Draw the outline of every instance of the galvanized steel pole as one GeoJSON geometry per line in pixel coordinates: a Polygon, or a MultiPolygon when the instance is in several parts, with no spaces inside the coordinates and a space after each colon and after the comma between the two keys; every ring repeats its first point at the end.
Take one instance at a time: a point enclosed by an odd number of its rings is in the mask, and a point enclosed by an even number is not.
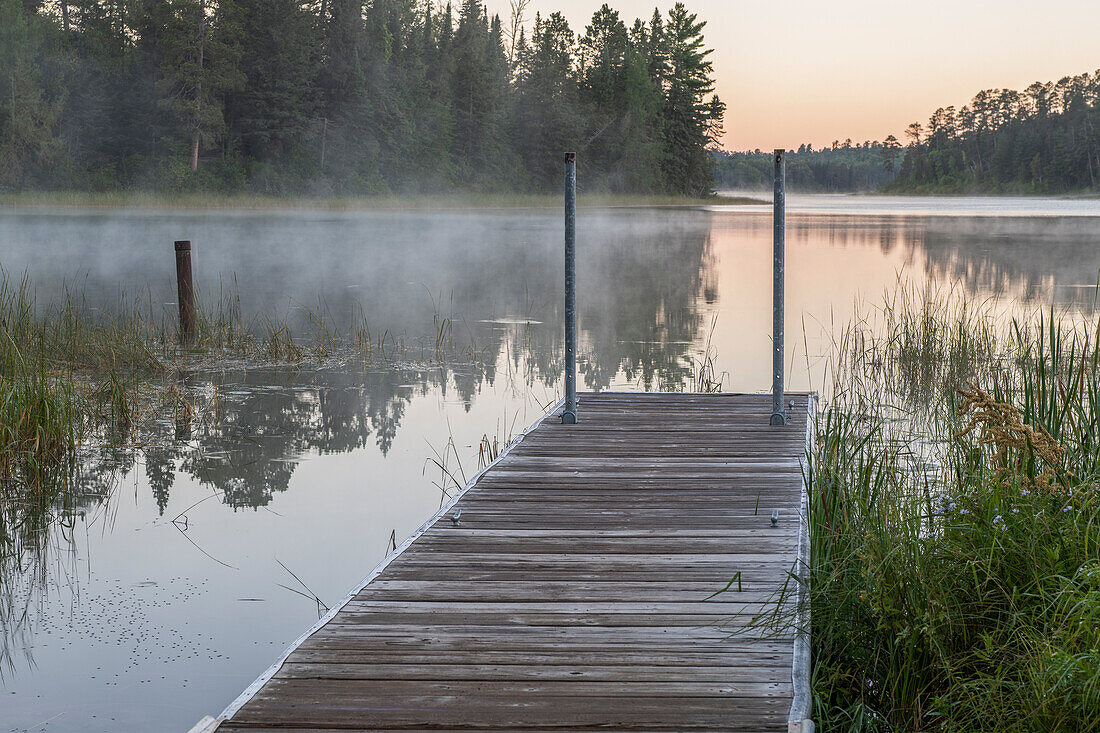
{"type": "Polygon", "coordinates": [[[576,315],[575,292],[575,250],[576,228],[576,152],[567,152],[565,156],[565,389],[566,393],[564,410],[562,414],[562,424],[573,424],[577,422],[576,369],[576,315]]]}
{"type": "Polygon", "coordinates": [[[770,419],[770,425],[784,425],[786,418],[782,403],[784,394],[784,302],[785,216],[785,151],[777,148],[774,152],[773,236],[773,332],[772,407],[770,419]]]}

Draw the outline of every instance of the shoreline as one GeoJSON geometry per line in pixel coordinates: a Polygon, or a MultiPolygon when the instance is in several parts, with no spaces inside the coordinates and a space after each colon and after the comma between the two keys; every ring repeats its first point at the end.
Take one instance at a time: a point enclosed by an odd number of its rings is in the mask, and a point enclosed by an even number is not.
{"type": "MultiPolygon", "coordinates": [[[[974,192],[948,192],[884,191],[880,190],[860,191],[810,191],[787,188],[787,195],[847,197],[891,197],[916,199],[925,198],[957,198],[1008,199],[1064,200],[1100,200],[1100,193],[1089,192],[1037,193],[1004,193],[974,192]]],[[[727,194],[719,193],[719,196],[728,195],[737,198],[751,198],[755,196],[771,196],[771,191],[734,190],[727,194]]],[[[761,200],[760,203],[771,203],[770,197],[767,201],[761,200]]]]}
{"type": "MultiPolygon", "coordinates": [[[[311,198],[239,194],[196,193],[176,194],[106,192],[36,192],[0,195],[0,209],[77,208],[170,210],[287,210],[349,212],[360,211],[410,210],[519,209],[555,209],[561,207],[561,196],[554,194],[473,194],[401,195],[311,198]]],[[[664,195],[595,193],[586,195],[582,193],[578,196],[578,208],[617,208],[692,207],[771,204],[770,200],[738,195],[720,195],[704,198],[664,195]]]]}

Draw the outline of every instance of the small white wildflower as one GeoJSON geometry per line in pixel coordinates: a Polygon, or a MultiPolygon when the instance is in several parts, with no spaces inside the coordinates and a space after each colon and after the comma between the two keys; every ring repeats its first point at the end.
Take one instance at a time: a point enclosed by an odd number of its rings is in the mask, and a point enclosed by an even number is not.
{"type": "Polygon", "coordinates": [[[1012,510],[1013,515],[1014,514],[1018,514],[1019,512],[1019,508],[1014,507],[1012,510]]]}

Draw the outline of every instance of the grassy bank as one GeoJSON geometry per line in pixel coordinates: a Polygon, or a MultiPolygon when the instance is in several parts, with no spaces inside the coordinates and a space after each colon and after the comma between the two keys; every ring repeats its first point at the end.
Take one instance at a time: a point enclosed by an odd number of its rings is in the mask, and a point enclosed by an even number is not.
{"type": "MultiPolygon", "coordinates": [[[[112,192],[32,192],[0,195],[0,207],[81,207],[104,208],[265,210],[284,209],[340,211],[523,208],[561,208],[561,195],[539,194],[472,194],[403,195],[343,198],[278,197],[236,193],[181,193],[167,194],[116,191],[112,192]]],[[[702,198],[663,195],[587,193],[581,192],[578,196],[578,205],[583,208],[614,207],[643,207],[768,204],[770,199],[719,195],[702,198]]]]}
{"type": "Polygon", "coordinates": [[[1100,729],[1100,490],[1100,353],[1097,330],[1050,312],[1004,322],[952,295],[902,292],[871,317],[856,320],[837,344],[832,392],[819,415],[809,473],[812,545],[810,604],[812,616],[815,716],[822,730],[895,731],[1092,731],[1100,729]]]}

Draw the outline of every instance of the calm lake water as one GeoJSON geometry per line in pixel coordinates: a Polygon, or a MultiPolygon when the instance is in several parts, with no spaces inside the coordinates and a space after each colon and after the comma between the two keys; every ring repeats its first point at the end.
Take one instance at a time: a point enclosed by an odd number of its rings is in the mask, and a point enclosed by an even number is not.
{"type": "MultiPolygon", "coordinates": [[[[67,289],[82,292],[87,307],[111,310],[122,299],[138,298],[150,312],[170,319],[174,308],[172,240],[192,239],[200,299],[239,298],[241,311],[309,333],[319,316],[336,329],[358,323],[408,348],[397,367],[347,360],[308,370],[274,369],[186,374],[189,389],[218,395],[220,418],[184,427],[166,421],[167,446],[142,452],[112,450],[92,457],[84,474],[85,495],[35,552],[0,568],[0,731],[184,731],[204,714],[217,714],[318,618],[318,603],[336,604],[368,571],[437,509],[448,482],[434,462],[441,457],[458,480],[476,472],[481,437],[504,439],[533,421],[561,392],[561,214],[542,210],[415,212],[188,212],[0,209],[0,263],[11,276],[27,273],[41,305],[59,301],[67,289]],[[441,330],[453,351],[477,353],[477,365],[441,366],[428,357],[441,330]]],[[[1055,306],[1093,316],[1100,263],[1100,200],[792,196],[788,203],[787,338],[790,389],[817,388],[830,337],[858,307],[870,308],[903,281],[962,291],[1001,308],[1055,306]]],[[[771,222],[769,207],[582,210],[579,219],[580,378],[585,389],[680,389],[709,342],[729,390],[762,392],[770,386],[771,222]]]]}

